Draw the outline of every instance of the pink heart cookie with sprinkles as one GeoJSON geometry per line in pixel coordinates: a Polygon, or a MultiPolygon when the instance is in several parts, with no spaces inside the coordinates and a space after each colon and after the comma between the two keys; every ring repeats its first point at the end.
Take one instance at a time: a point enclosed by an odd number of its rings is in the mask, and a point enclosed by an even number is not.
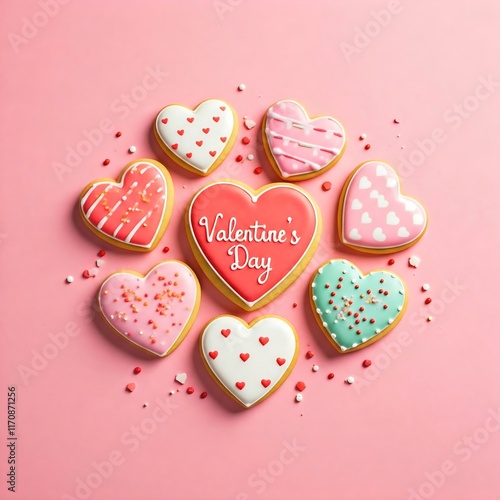
{"type": "Polygon", "coordinates": [[[341,193],[338,212],[338,220],[339,236],[343,243],[350,247],[361,251],[375,253],[390,253],[403,250],[416,243],[424,235],[427,225],[427,216],[424,208],[418,201],[401,193],[399,178],[393,168],[384,162],[372,160],[364,163],[355,169],[350,175],[345,184],[341,193]]]}
{"type": "Polygon", "coordinates": [[[264,400],[280,387],[291,372],[297,360],[299,344],[297,336],[293,326],[281,317],[269,315],[260,317],[248,324],[235,316],[223,315],[215,318],[208,323],[200,337],[200,350],[203,362],[210,373],[221,388],[240,404],[248,408],[264,400]]]}
{"type": "Polygon", "coordinates": [[[345,150],[346,142],[346,135],[343,126],[334,117],[326,116],[310,118],[304,108],[298,103],[292,100],[282,100],[272,105],[268,110],[264,118],[262,129],[265,151],[276,173],[283,179],[290,181],[304,180],[321,174],[333,166],[340,158],[345,150]]]}
{"type": "Polygon", "coordinates": [[[154,267],[144,276],[134,271],[126,270],[117,272],[109,276],[102,284],[98,293],[98,305],[105,320],[116,333],[138,347],[156,356],[163,357],[171,353],[182,341],[195,321],[200,302],[200,285],[194,272],[184,263],[175,260],[163,261],[154,267]]]}
{"type": "Polygon", "coordinates": [[[164,166],[158,162],[148,159],[140,159],[127,165],[120,175],[117,181],[106,178],[99,179],[87,185],[80,196],[79,207],[80,214],[86,226],[95,234],[109,243],[130,250],[145,252],[153,250],[161,239],[167,227],[173,207],[173,185],[170,175],[164,166]]]}

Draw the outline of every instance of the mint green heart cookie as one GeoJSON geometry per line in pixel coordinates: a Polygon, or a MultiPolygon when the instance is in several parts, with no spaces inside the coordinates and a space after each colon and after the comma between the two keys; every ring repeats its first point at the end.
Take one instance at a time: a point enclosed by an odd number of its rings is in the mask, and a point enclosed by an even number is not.
{"type": "Polygon", "coordinates": [[[310,294],[311,304],[318,323],[327,337],[339,352],[350,352],[369,345],[388,333],[400,320],[406,308],[407,294],[404,284],[396,275],[387,271],[374,271],[364,276],[358,268],[349,261],[337,259],[327,262],[318,269],[310,284],[310,294]]]}

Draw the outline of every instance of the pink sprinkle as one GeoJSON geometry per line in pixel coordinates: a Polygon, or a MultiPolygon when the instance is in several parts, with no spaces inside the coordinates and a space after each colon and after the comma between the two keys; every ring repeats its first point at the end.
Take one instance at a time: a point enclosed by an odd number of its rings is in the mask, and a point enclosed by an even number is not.
{"type": "Polygon", "coordinates": [[[329,191],[332,187],[332,183],[327,181],[322,184],[322,187],[323,191],[329,191]]]}
{"type": "Polygon", "coordinates": [[[136,387],[135,383],[130,383],[126,385],[126,389],[128,392],[132,392],[134,391],[136,387]]]}

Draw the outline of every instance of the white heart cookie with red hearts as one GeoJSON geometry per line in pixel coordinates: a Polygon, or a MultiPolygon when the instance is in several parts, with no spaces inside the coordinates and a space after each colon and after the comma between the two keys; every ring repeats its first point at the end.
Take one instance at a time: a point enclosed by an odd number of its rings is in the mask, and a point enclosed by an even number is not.
{"type": "Polygon", "coordinates": [[[117,246],[131,250],[146,252],[154,249],[166,230],[172,210],[174,200],[173,185],[170,175],[164,166],[156,161],[148,159],[139,159],[127,165],[117,180],[102,178],[88,184],[81,194],[79,205],[79,212],[85,224],[95,234],[105,241],[117,246]]]}
{"type": "Polygon", "coordinates": [[[286,379],[295,365],[298,355],[299,344],[295,329],[285,320],[276,316],[265,316],[256,319],[249,324],[234,316],[224,315],[215,318],[208,323],[200,337],[200,352],[205,365],[218,384],[237,401],[247,408],[259,403],[273,393],[286,379]]]}
{"type": "Polygon", "coordinates": [[[113,273],[102,284],[98,293],[98,305],[103,316],[111,328],[122,337],[143,350],[160,357],[170,354],[183,340],[196,318],[200,302],[200,287],[196,275],[186,264],[175,260],[163,261],[154,267],[144,276],[134,271],[126,270],[113,273]]]}
{"type": "Polygon", "coordinates": [[[338,223],[340,239],[348,246],[364,252],[379,253],[390,253],[403,250],[416,243],[424,235],[427,225],[427,216],[424,208],[418,201],[401,193],[399,177],[392,167],[383,162],[372,160],[362,164],[351,173],[344,186],[341,194],[338,212],[338,223]]]}
{"type": "Polygon", "coordinates": [[[201,103],[193,110],[184,106],[176,104],[168,105],[158,113],[154,130],[157,141],[168,156],[176,163],[194,173],[205,176],[209,174],[222,163],[230,151],[236,138],[238,126],[236,113],[228,103],[218,99],[209,99],[201,103]]]}
{"type": "Polygon", "coordinates": [[[268,110],[264,118],[262,129],[265,151],[276,173],[283,179],[290,181],[297,181],[307,179],[323,173],[334,165],[340,158],[345,150],[346,142],[346,136],[344,128],[335,118],[328,116],[310,118],[304,108],[298,103],[292,100],[282,100],[272,105],[268,110]]]}
{"type": "Polygon", "coordinates": [[[281,183],[269,184],[255,190],[237,181],[218,181],[204,187],[196,193],[188,207],[186,218],[188,238],[196,258],[207,275],[228,298],[246,310],[252,310],[263,306],[285,290],[301,273],[311,258],[318,244],[321,233],[321,217],[319,209],[308,193],[296,185],[281,183]]]}

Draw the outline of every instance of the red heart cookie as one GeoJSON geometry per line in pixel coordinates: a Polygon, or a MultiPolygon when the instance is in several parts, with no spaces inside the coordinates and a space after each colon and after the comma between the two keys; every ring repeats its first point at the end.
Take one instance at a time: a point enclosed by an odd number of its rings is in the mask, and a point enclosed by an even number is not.
{"type": "Polygon", "coordinates": [[[90,183],[83,191],[79,202],[80,214],[85,224],[98,236],[108,242],[120,247],[144,252],[153,250],[163,235],[168,224],[173,206],[173,186],[170,175],[163,165],[153,160],[141,159],[128,164],[120,175],[117,181],[105,178],[90,183]]]}
{"type": "Polygon", "coordinates": [[[219,181],[204,187],[193,198],[186,213],[186,222],[189,241],[197,259],[209,278],[213,280],[216,286],[234,302],[247,310],[253,310],[263,306],[285,290],[300,274],[311,258],[318,244],[321,232],[321,219],[320,212],[315,203],[305,191],[295,185],[278,183],[265,186],[256,191],[241,183],[234,181],[219,181]]]}

